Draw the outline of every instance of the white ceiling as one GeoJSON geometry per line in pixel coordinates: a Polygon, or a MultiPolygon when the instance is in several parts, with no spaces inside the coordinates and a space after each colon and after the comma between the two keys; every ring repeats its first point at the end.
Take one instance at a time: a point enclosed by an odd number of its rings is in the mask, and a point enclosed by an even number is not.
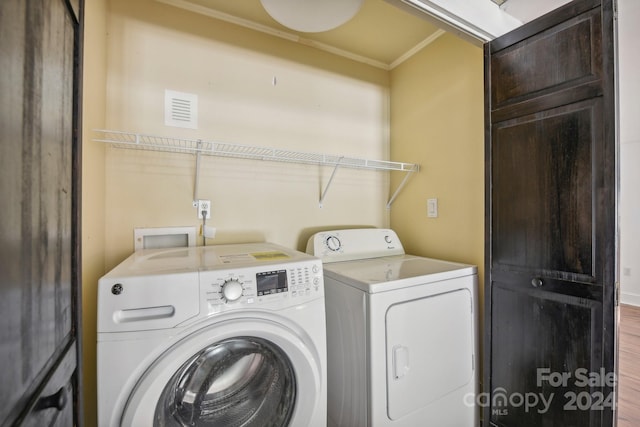
{"type": "MultiPolygon", "coordinates": [[[[443,34],[445,30],[460,34],[459,30],[443,20],[452,21],[476,28],[487,37],[492,38],[520,25],[522,21],[504,13],[503,9],[513,7],[521,16],[521,20],[528,20],[538,12],[543,13],[555,4],[559,5],[570,0],[536,0],[536,8],[526,6],[531,0],[509,0],[500,7],[490,0],[364,0],[362,7],[353,18],[340,27],[324,32],[312,33],[298,32],[283,26],[269,16],[259,0],[156,0],[161,2],[249,28],[258,31],[321,49],[384,69],[391,69],[443,34]],[[438,20],[422,11],[423,4],[435,7],[438,20]]],[[[466,39],[480,43],[477,39],[463,35],[466,39]]]]}
{"type": "Polygon", "coordinates": [[[527,22],[559,7],[567,3],[572,0],[538,0],[534,1],[528,0],[509,0],[500,7],[505,12],[524,22],[527,22]]]}

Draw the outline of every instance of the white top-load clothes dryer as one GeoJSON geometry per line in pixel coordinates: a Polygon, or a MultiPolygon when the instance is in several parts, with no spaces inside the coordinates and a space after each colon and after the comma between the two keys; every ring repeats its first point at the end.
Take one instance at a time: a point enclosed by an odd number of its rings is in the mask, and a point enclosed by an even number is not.
{"type": "Polygon", "coordinates": [[[308,241],[307,252],[323,259],[327,321],[328,387],[328,425],[340,427],[477,427],[479,412],[476,406],[478,352],[476,315],[477,267],[405,254],[402,244],[394,231],[387,229],[349,229],[315,233],[308,241]]]}
{"type": "Polygon", "coordinates": [[[326,427],[326,338],[322,261],[307,254],[269,243],[252,243],[169,249],[147,249],[136,252],[98,281],[97,361],[98,381],[98,426],[236,426],[240,427],[287,426],[326,427]]]}

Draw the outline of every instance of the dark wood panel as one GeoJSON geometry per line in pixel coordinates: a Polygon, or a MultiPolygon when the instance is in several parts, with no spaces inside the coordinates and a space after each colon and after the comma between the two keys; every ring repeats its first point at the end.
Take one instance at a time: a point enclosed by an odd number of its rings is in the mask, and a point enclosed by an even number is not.
{"type": "Polygon", "coordinates": [[[558,26],[535,35],[496,53],[491,59],[491,94],[492,122],[500,121],[543,109],[547,109],[588,98],[601,95],[602,91],[601,79],[603,71],[602,67],[601,18],[600,8],[595,8],[558,26]],[[552,61],[548,58],[559,58],[552,61]]]}
{"type": "Polygon", "coordinates": [[[494,373],[490,385],[496,404],[492,407],[491,422],[497,425],[528,427],[551,425],[567,427],[587,427],[591,425],[589,411],[581,410],[576,404],[576,409],[572,410],[572,398],[582,393],[597,393],[597,388],[584,384],[583,375],[598,371],[602,361],[600,334],[602,314],[601,302],[553,292],[534,292],[530,286],[515,287],[493,282],[493,321],[491,325],[492,341],[492,369],[494,373]],[[554,424],[546,424],[550,413],[556,414],[554,424]],[[530,406],[519,404],[520,395],[529,402],[530,406]],[[539,329],[547,331],[544,336],[530,332],[539,329]]]}
{"type": "Polygon", "coordinates": [[[3,314],[0,332],[0,359],[5,364],[0,371],[0,416],[0,424],[6,419],[12,408],[20,402],[25,388],[19,363],[21,344],[20,334],[21,276],[19,265],[19,258],[21,235],[21,214],[20,209],[21,197],[22,151],[20,145],[22,134],[22,100],[24,96],[24,80],[26,16],[26,2],[16,1],[2,1],[0,5],[0,76],[0,115],[2,122],[0,129],[0,196],[3,200],[0,204],[0,280],[0,310],[3,314]]]}
{"type": "Polygon", "coordinates": [[[546,32],[537,37],[502,51],[492,57],[492,88],[492,104],[497,108],[510,101],[545,90],[553,89],[560,85],[567,84],[575,85],[579,80],[598,78],[600,62],[592,60],[593,54],[592,50],[599,48],[597,35],[600,31],[600,13],[596,10],[575,19],[550,32],[546,32]],[[532,65],[547,61],[549,56],[564,59],[562,61],[541,69],[532,65]]]}
{"type": "Polygon", "coordinates": [[[70,339],[72,312],[71,283],[71,227],[72,163],[73,66],[74,30],[63,2],[56,0],[50,0],[43,6],[30,5],[39,11],[36,17],[28,18],[31,39],[27,41],[30,65],[25,80],[25,91],[31,92],[35,96],[25,98],[22,146],[21,229],[21,244],[20,263],[22,282],[21,334],[23,338],[21,350],[22,369],[37,372],[45,366],[57,348],[70,339]],[[34,39],[39,32],[41,39],[34,39]]]}
{"type": "Polygon", "coordinates": [[[595,181],[591,165],[603,132],[597,124],[602,110],[599,98],[568,106],[541,112],[495,125],[493,133],[493,156],[492,160],[494,184],[493,213],[493,268],[530,271],[541,276],[562,278],[594,283],[603,277],[596,272],[594,256],[600,256],[595,238],[596,219],[594,209],[595,181]]]}

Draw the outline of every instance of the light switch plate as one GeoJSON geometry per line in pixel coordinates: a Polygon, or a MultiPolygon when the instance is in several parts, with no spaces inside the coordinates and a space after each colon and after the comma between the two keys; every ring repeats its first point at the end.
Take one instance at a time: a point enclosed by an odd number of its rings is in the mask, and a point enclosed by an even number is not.
{"type": "Polygon", "coordinates": [[[435,218],[438,217],[438,199],[436,198],[430,198],[432,199],[427,199],[427,217],[431,218],[435,218]]]}

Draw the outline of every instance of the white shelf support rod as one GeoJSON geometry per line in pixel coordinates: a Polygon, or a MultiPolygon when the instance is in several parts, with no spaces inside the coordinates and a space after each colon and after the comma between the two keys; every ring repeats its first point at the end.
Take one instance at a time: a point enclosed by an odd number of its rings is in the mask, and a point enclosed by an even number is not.
{"type": "Polygon", "coordinates": [[[416,170],[411,170],[406,173],[406,174],[404,178],[389,200],[386,205],[387,210],[390,210],[391,206],[399,193],[405,185],[410,177],[412,176],[415,171],[416,170]]]}
{"type": "Polygon", "coordinates": [[[195,171],[194,182],[193,204],[196,208],[199,194],[199,181],[200,171],[201,155],[202,141],[198,139],[197,144],[198,150],[196,153],[195,171]]]}
{"type": "Polygon", "coordinates": [[[326,196],[328,190],[340,165],[340,163],[344,157],[345,156],[341,156],[338,160],[324,190],[321,194],[321,196],[319,202],[319,207],[322,208],[323,206],[323,202],[326,196]]]}

